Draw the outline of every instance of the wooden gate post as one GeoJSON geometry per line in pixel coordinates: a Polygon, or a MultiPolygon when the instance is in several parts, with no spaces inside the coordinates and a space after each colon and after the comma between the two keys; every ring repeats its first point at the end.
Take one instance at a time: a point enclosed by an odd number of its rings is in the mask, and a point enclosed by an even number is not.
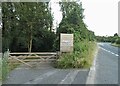
{"type": "Polygon", "coordinates": [[[59,58],[61,54],[61,52],[59,51],[57,51],[57,57],[59,58]]]}

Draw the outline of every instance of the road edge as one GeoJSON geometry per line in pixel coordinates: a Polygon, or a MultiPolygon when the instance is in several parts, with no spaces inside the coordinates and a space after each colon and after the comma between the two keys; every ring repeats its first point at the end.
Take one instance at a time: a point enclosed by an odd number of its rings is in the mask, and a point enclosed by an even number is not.
{"type": "Polygon", "coordinates": [[[97,43],[96,51],[95,49],[94,59],[91,67],[90,68],[86,82],[86,84],[96,84],[94,83],[95,73],[95,68],[97,55],[99,48],[97,43]]]}

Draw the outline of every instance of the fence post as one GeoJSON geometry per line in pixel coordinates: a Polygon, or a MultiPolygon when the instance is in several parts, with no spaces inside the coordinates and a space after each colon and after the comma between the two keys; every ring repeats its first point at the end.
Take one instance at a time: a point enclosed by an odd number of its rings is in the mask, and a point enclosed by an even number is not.
{"type": "Polygon", "coordinates": [[[10,52],[8,48],[7,53],[8,58],[9,58],[9,54],[10,52]]]}
{"type": "Polygon", "coordinates": [[[59,51],[57,51],[57,57],[59,58],[61,54],[61,52],[59,51]]]}

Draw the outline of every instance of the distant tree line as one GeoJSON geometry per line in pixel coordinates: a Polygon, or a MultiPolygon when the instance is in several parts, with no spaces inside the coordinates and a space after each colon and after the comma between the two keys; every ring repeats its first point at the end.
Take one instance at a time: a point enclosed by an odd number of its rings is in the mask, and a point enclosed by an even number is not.
{"type": "Polygon", "coordinates": [[[109,42],[113,43],[120,44],[120,38],[116,32],[114,35],[115,36],[96,36],[96,40],[99,42],[109,42]]]}

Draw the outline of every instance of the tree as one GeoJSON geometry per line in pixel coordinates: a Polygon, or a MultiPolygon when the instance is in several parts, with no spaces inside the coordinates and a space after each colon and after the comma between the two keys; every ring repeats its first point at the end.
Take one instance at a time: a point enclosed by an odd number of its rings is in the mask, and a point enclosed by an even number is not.
{"type": "MultiPolygon", "coordinates": [[[[11,51],[24,51],[28,50],[30,52],[32,51],[32,47],[34,46],[34,49],[37,45],[39,48],[39,44],[37,43],[38,45],[33,44],[33,40],[35,44],[38,40],[41,42],[38,43],[41,43],[44,41],[40,39],[43,39],[46,35],[47,32],[50,35],[55,35],[55,34],[51,32],[53,18],[51,12],[50,8],[48,6],[49,2],[38,2],[30,3],[32,2],[26,3],[22,3],[24,2],[19,3],[13,2],[15,3],[4,3],[2,4],[3,22],[3,41],[4,47],[3,47],[6,51],[6,48],[10,48],[11,51]]],[[[48,46],[52,46],[50,45],[48,44],[48,46]]],[[[49,41],[49,39],[46,40],[49,41]]],[[[52,39],[51,41],[53,41],[52,39]]],[[[35,50],[33,50],[34,52],[35,50]]]]}
{"type": "Polygon", "coordinates": [[[57,51],[59,48],[60,47],[56,45],[58,45],[60,41],[59,42],[60,38],[59,37],[60,33],[73,33],[74,35],[74,42],[76,43],[87,39],[88,40],[92,40],[90,41],[94,40],[95,37],[94,32],[90,31],[87,29],[87,25],[86,25],[83,20],[84,18],[84,14],[83,16],[84,9],[82,7],[82,3],[80,2],[81,3],[75,2],[60,2],[61,9],[63,17],[61,22],[60,23],[58,28],[57,29],[57,38],[55,43],[57,51]]]}
{"type": "Polygon", "coordinates": [[[116,33],[115,32],[114,37],[117,36],[118,38],[118,34],[116,33]]]}
{"type": "Polygon", "coordinates": [[[119,36],[116,40],[116,44],[120,44],[120,38],[119,36]]]}

